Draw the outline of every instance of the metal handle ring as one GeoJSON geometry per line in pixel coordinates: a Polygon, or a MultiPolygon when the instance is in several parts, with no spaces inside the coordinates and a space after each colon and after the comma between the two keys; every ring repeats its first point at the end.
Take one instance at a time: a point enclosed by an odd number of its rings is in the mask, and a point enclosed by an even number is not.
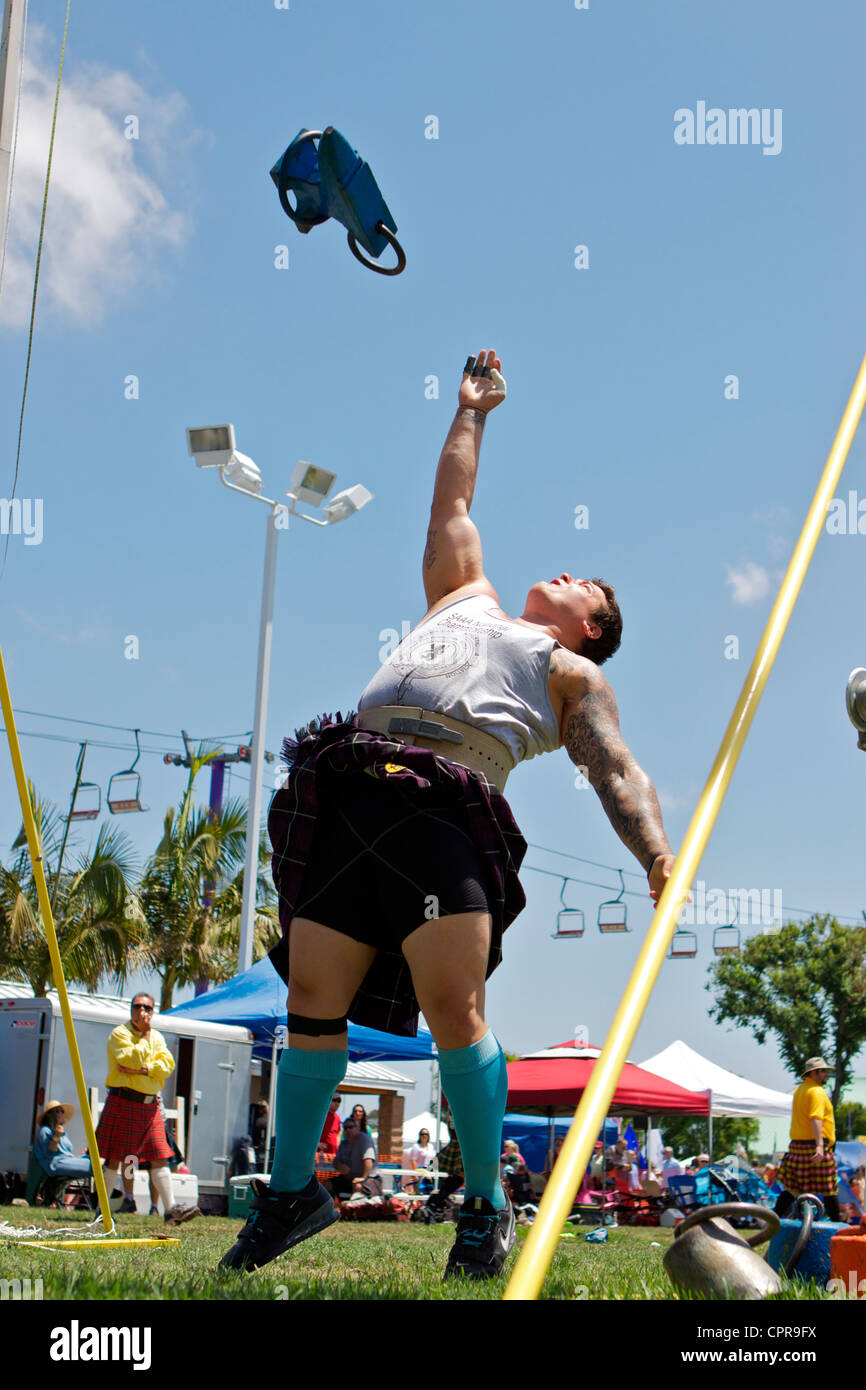
{"type": "Polygon", "coordinates": [[[380,219],[376,226],[376,231],[385,237],[394,250],[397,256],[397,262],[395,266],[388,268],[377,264],[362,254],[351,231],[347,233],[348,244],[354,256],[367,268],[377,273],[388,276],[395,276],[402,272],[406,264],[406,258],[405,253],[396,238],[380,219]]]}
{"type": "MultiPolygon", "coordinates": [[[[309,231],[310,227],[298,220],[297,209],[293,209],[288,201],[288,190],[284,187],[282,175],[278,184],[278,194],[283,210],[300,229],[309,231]]],[[[316,140],[321,138],[323,131],[308,130],[299,139],[299,143],[309,140],[316,140]]]]}
{"type": "Polygon", "coordinates": [[[761,1229],[743,1238],[751,1248],[759,1245],[772,1238],[780,1229],[781,1221],[776,1212],[753,1203],[729,1202],[702,1207],[685,1217],[674,1230],[676,1239],[688,1229],[716,1217],[737,1216],[757,1217],[761,1222],[761,1229]]]}

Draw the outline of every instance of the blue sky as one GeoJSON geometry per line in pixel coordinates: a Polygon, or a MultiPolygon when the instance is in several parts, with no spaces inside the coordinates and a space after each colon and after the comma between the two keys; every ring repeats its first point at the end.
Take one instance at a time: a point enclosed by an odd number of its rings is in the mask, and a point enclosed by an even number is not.
{"type": "MultiPolygon", "coordinates": [[[[12,535],[3,588],[3,649],[16,708],[149,730],[142,765],[147,813],[121,822],[144,858],[184,777],[160,758],[180,746],[179,731],[240,741],[251,728],[265,513],[196,470],[186,453],[184,427],[228,420],[278,497],[300,457],[338,472],[340,487],[363,481],[376,500],[336,532],[296,524],[281,537],[267,747],[317,712],[352,707],[375,669],[386,632],[423,616],[420,564],[433,476],[465,355],[485,345],[498,348],[510,394],[487,428],[474,507],[489,575],[507,612],[518,615],[531,583],[564,570],[613,581],[625,615],[624,647],[605,669],[618,696],[624,736],[658,788],[672,845],[684,834],[761,633],[861,360],[863,198],[859,173],[861,15],[851,2],[817,13],[806,4],[642,5],[494,3],[378,6],[154,1],[145,8],[72,6],[18,494],[44,503],[41,544],[12,535]],[[398,224],[409,268],[391,281],[359,268],[333,222],[302,238],[282,213],[267,171],[300,127],[335,124],[370,162],[398,224]],[[699,106],[781,111],[780,147],[675,143],[675,113],[699,106]],[[139,660],[124,659],[127,635],[139,637],[139,660]],[[124,138],[128,115],[138,116],[138,140],[124,138]],[[574,528],[579,505],[589,508],[589,529],[574,528]],[[575,268],[575,246],[588,247],[588,268],[575,268]],[[289,247],[289,269],[274,268],[280,245],[289,247]]],[[[699,874],[713,888],[781,890],[784,905],[861,918],[863,758],[843,709],[845,678],[865,660],[862,536],[824,534],[699,874]]],[[[529,1050],[568,1037],[579,1023],[602,1042],[652,910],[648,899],[629,898],[631,935],[602,939],[593,922],[605,890],[570,884],[567,902],[586,907],[589,928],[581,942],[551,941],[560,882],[526,869],[527,908],[506,936],[505,963],[489,983],[490,1024],[510,1051],[529,1050]]],[[[10,494],[39,203],[64,6],[33,0],[9,251],[0,309],[0,385],[5,497],[10,494]]],[[[701,928],[698,959],[667,962],[631,1053],[640,1060],[676,1038],[770,1086],[791,1084],[774,1049],[707,1020],[711,928],[701,928]]],[[[508,797],[528,842],[639,872],[562,751],[517,769],[508,797]]],[[[73,781],[76,744],[22,737],[27,770],[43,795],[65,804],[73,781]]],[[[20,730],[133,745],[130,735],[19,715],[20,730]]],[[[9,759],[1,770],[0,852],[6,853],[19,824],[9,759]]],[[[525,864],[618,885],[617,877],[531,848],[525,864]]],[[[86,772],[103,784],[131,755],[93,746],[86,772]]],[[[839,488],[866,497],[862,430],[839,488]]]]}

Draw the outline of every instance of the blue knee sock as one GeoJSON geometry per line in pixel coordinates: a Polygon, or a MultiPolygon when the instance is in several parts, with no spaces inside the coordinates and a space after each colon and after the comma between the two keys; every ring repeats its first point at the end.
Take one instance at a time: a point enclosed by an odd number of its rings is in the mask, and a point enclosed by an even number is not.
{"type": "Polygon", "coordinates": [[[327,1049],[305,1050],[286,1046],[280,1059],[275,1108],[275,1153],[270,1185],[274,1191],[296,1193],[308,1186],[313,1175],[316,1151],[333,1094],[345,1075],[348,1062],[348,1051],[327,1049]]]}
{"type": "Polygon", "coordinates": [[[500,1179],[500,1159],[503,1121],[508,1087],[505,1057],[494,1035],[489,1030],[479,1041],[463,1049],[439,1050],[439,1063],[443,1086],[454,1121],[461,1150],[466,1178],[466,1197],[485,1197],[497,1210],[505,1207],[505,1198],[500,1179]]]}

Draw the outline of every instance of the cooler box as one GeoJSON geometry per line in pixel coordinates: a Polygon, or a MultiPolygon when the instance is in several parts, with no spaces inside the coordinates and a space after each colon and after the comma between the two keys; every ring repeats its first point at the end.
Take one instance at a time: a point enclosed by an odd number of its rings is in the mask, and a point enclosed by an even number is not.
{"type": "Polygon", "coordinates": [[[248,1174],[234,1177],[229,1180],[228,1216],[232,1218],[241,1217],[245,1219],[249,1213],[249,1209],[253,1194],[251,1186],[252,1179],[256,1177],[264,1184],[270,1184],[270,1176],[265,1174],[248,1174]]]}
{"type": "MultiPolygon", "coordinates": [[[[198,1202],[198,1180],[196,1175],[172,1173],[172,1187],[175,1204],[179,1206],[195,1206],[198,1202]]],[[[148,1215],[151,1202],[148,1172],[136,1169],[133,1183],[133,1197],[135,1201],[137,1214],[148,1215]]],[[[158,1214],[165,1215],[161,1199],[157,1198],[158,1214]]]]}

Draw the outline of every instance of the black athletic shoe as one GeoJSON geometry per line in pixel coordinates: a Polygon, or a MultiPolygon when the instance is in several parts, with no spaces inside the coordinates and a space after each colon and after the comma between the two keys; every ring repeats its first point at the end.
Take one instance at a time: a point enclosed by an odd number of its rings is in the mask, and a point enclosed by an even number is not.
{"type": "Polygon", "coordinates": [[[253,1179],[251,1184],[255,1197],[251,1204],[251,1213],[236,1242],[220,1261],[220,1267],[247,1271],[256,1269],[273,1260],[292,1247],[338,1220],[339,1214],[329,1193],[318,1182],[308,1197],[272,1192],[267,1185],[253,1179]]]}
{"type": "Polygon", "coordinates": [[[459,1275],[474,1279],[492,1278],[501,1273],[507,1256],[515,1241],[515,1218],[511,1203],[507,1197],[505,1210],[497,1210],[485,1198],[469,1198],[464,1204],[457,1226],[456,1240],[449,1256],[444,1279],[459,1275]]]}

